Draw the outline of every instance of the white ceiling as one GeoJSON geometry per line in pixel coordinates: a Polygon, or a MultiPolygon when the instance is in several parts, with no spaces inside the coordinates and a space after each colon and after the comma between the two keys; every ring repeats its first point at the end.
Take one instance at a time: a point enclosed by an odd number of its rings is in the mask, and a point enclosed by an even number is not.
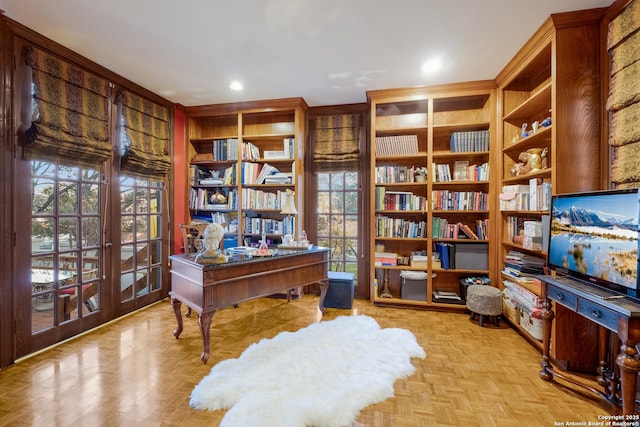
{"type": "Polygon", "coordinates": [[[368,90],[439,84],[475,80],[493,79],[550,14],[612,5],[612,0],[280,0],[0,0],[0,7],[7,16],[156,93],[184,106],[302,96],[310,106],[332,105],[365,102],[368,90]],[[431,76],[421,71],[421,63],[435,57],[441,58],[444,66],[431,76]],[[243,92],[234,92],[227,88],[232,79],[241,80],[246,88],[243,92]]]}

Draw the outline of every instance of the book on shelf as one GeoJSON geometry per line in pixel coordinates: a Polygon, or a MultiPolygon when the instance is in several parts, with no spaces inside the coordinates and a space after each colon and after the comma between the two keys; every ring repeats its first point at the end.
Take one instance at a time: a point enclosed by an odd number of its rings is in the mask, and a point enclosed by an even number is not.
{"type": "Polygon", "coordinates": [[[269,150],[265,150],[264,153],[264,158],[267,159],[287,159],[286,155],[284,151],[269,150]]]}
{"type": "Polygon", "coordinates": [[[295,150],[295,138],[293,137],[287,137],[289,138],[284,138],[283,143],[283,149],[285,158],[289,159],[293,159],[294,158],[295,150]]]}
{"type": "Polygon", "coordinates": [[[374,262],[375,266],[396,266],[397,262],[398,254],[390,252],[377,252],[376,250],[374,262]]]}
{"type": "Polygon", "coordinates": [[[418,143],[418,139],[417,135],[398,135],[394,136],[384,136],[376,137],[375,144],[375,155],[378,157],[408,155],[415,155],[419,153],[418,143]]]}
{"type": "Polygon", "coordinates": [[[455,269],[455,245],[450,244],[445,242],[435,242],[434,245],[435,252],[437,253],[441,263],[441,268],[445,270],[451,269],[455,269]]]}
{"type": "Polygon", "coordinates": [[[222,178],[204,178],[199,180],[199,184],[202,185],[222,185],[224,181],[223,180],[222,178]]]}
{"type": "Polygon", "coordinates": [[[477,234],[467,225],[461,222],[459,223],[458,224],[460,229],[467,237],[471,239],[478,240],[479,238],[477,234]]]}
{"type": "Polygon", "coordinates": [[[452,289],[448,289],[446,288],[444,289],[438,289],[433,292],[433,295],[435,299],[439,299],[454,300],[459,301],[462,299],[461,298],[457,292],[452,289]]]}
{"type": "Polygon", "coordinates": [[[435,182],[450,182],[452,179],[450,168],[449,164],[440,164],[432,163],[432,177],[435,182]]]}
{"type": "Polygon", "coordinates": [[[455,152],[477,152],[488,151],[489,147],[489,130],[479,130],[475,131],[461,131],[453,132],[450,137],[450,151],[455,152]]]}
{"type": "Polygon", "coordinates": [[[279,173],[279,170],[273,166],[267,163],[264,163],[260,169],[260,171],[256,179],[256,184],[264,184],[265,180],[266,177],[275,173],[279,173]]]}

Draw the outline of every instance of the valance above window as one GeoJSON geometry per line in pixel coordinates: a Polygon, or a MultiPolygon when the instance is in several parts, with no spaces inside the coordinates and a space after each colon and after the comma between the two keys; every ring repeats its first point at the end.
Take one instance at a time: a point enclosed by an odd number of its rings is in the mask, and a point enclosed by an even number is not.
{"type": "Polygon", "coordinates": [[[121,170],[126,173],[148,177],[164,177],[170,171],[171,163],[169,150],[170,144],[169,109],[124,90],[120,95],[118,104],[119,114],[119,131],[122,157],[121,170]]]}
{"type": "Polygon", "coordinates": [[[89,166],[97,166],[112,157],[109,123],[109,85],[107,80],[96,76],[70,63],[36,48],[29,46],[24,49],[25,70],[24,77],[25,83],[21,120],[21,132],[25,158],[52,161],[59,161],[69,164],[89,166]]]}
{"type": "Polygon", "coordinates": [[[337,165],[344,170],[357,170],[359,166],[359,133],[361,125],[361,119],[359,114],[336,114],[316,117],[313,123],[314,157],[315,166],[317,170],[323,170],[329,168],[335,170],[337,165]]]}

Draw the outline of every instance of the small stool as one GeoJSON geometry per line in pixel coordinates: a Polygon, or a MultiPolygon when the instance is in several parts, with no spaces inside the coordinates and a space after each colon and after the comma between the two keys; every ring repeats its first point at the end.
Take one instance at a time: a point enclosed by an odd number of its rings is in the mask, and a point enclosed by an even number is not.
{"type": "Polygon", "coordinates": [[[499,317],[502,313],[502,292],[498,289],[492,286],[486,285],[472,285],[467,288],[466,303],[467,308],[471,311],[470,319],[475,321],[475,316],[479,314],[479,326],[483,327],[484,316],[493,317],[494,325],[499,326],[499,317]]]}

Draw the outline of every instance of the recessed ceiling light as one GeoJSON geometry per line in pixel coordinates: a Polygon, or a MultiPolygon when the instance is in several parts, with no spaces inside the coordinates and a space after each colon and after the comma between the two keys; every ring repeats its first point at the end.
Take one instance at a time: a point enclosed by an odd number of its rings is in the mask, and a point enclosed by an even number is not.
{"type": "Polygon", "coordinates": [[[243,86],[241,82],[239,81],[232,81],[229,86],[230,89],[235,91],[239,91],[243,90],[243,86]]]}
{"type": "Polygon", "coordinates": [[[421,68],[423,72],[427,73],[431,73],[435,72],[441,68],[442,66],[442,62],[439,58],[435,58],[424,62],[421,68]]]}

